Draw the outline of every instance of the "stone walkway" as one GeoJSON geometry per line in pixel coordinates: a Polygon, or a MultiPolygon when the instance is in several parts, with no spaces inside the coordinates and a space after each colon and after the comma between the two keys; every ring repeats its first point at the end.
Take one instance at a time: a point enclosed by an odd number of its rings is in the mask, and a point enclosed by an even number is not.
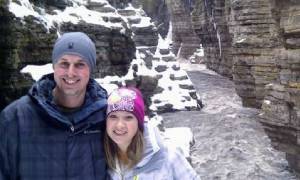
{"type": "Polygon", "coordinates": [[[296,179],[289,169],[284,153],[279,152],[272,147],[269,139],[257,119],[259,111],[255,109],[242,107],[241,101],[235,92],[233,83],[228,79],[208,70],[202,65],[194,65],[190,66],[186,64],[181,67],[186,69],[190,78],[194,85],[204,104],[204,108],[200,111],[183,111],[179,112],[162,114],[164,121],[166,127],[190,127],[194,135],[195,142],[191,149],[191,154],[192,164],[202,179],[207,180],[291,180],[296,179]]]}

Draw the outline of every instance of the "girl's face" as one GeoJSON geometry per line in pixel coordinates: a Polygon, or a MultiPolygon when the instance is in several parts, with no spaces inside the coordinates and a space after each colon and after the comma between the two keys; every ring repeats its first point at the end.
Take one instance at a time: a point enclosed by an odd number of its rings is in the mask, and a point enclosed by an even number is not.
{"type": "Polygon", "coordinates": [[[110,113],[107,118],[106,126],[106,130],[108,135],[118,146],[123,152],[126,152],[128,147],[138,130],[138,121],[134,115],[132,113],[124,111],[116,111],[110,113]]]}

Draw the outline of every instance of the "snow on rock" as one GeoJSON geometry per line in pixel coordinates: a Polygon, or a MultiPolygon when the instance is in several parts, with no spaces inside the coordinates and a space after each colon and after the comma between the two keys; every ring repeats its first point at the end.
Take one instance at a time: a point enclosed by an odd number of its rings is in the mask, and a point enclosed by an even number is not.
{"type": "MultiPolygon", "coordinates": [[[[50,14],[46,13],[44,9],[40,7],[33,8],[33,5],[27,0],[21,0],[20,4],[10,1],[9,8],[10,11],[15,14],[16,17],[24,18],[26,16],[32,15],[42,22],[40,23],[45,24],[47,29],[54,27],[54,24],[60,24],[64,22],[70,22],[76,24],[82,21],[93,24],[97,24],[102,25],[106,27],[111,28],[122,29],[119,31],[123,32],[125,31],[121,23],[113,23],[102,20],[105,13],[102,13],[95,11],[87,9],[86,6],[87,3],[84,1],[73,1],[73,6],[66,7],[63,11],[59,10],[53,10],[54,14],[50,14]],[[34,9],[40,9],[38,11],[34,9]]],[[[120,17],[120,15],[116,12],[110,14],[110,16],[116,16],[120,17]]],[[[106,3],[105,6],[110,6],[109,3],[106,3]]],[[[98,2],[95,0],[91,2],[98,2]]],[[[103,2],[105,1],[100,1],[103,2]]]]}
{"type": "Polygon", "coordinates": [[[193,134],[190,128],[186,127],[178,127],[174,128],[166,128],[164,133],[163,134],[164,139],[167,146],[173,148],[178,148],[182,150],[185,157],[189,157],[190,155],[190,149],[191,143],[192,145],[194,141],[193,136],[193,134]]]}
{"type": "Polygon", "coordinates": [[[28,65],[21,70],[21,73],[29,73],[35,81],[39,80],[42,76],[46,74],[51,73],[53,72],[53,68],[52,64],[47,64],[45,65],[28,65]]]}

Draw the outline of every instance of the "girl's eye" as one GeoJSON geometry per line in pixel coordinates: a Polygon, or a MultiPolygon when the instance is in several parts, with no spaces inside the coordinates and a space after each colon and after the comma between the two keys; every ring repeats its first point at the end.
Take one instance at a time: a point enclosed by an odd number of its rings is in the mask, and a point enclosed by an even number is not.
{"type": "Polygon", "coordinates": [[[116,118],[117,116],[112,114],[107,117],[111,118],[116,118]]]}
{"type": "Polygon", "coordinates": [[[125,119],[126,121],[130,121],[134,119],[134,117],[130,115],[128,116],[126,116],[125,119]]]}
{"type": "Polygon", "coordinates": [[[108,118],[111,119],[116,119],[117,117],[118,116],[111,114],[113,115],[109,115],[108,118]]]}

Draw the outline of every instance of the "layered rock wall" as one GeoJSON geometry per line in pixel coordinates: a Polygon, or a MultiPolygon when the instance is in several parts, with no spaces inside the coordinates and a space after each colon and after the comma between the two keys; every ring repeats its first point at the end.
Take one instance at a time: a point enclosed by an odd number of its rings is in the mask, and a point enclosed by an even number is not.
{"type": "Polygon", "coordinates": [[[207,0],[198,0],[192,17],[195,30],[202,42],[204,49],[205,62],[208,68],[212,69],[219,73],[233,78],[238,95],[242,98],[243,106],[262,108],[261,120],[275,147],[280,150],[287,152],[287,158],[293,168],[300,172],[300,75],[300,2],[293,0],[282,1],[278,0],[207,0]]]}
{"type": "Polygon", "coordinates": [[[291,0],[282,2],[284,1],[275,0],[270,5],[274,18],[280,31],[280,48],[273,49],[271,57],[272,62],[277,67],[276,71],[278,71],[276,80],[268,84],[265,88],[265,95],[262,107],[261,121],[264,125],[267,132],[272,140],[274,146],[279,149],[287,153],[287,159],[294,169],[295,168],[300,173],[300,94],[300,40],[299,42],[300,34],[300,2],[291,0]]]}
{"type": "Polygon", "coordinates": [[[204,50],[205,62],[209,68],[225,76],[232,77],[235,83],[237,93],[242,99],[243,105],[246,106],[259,108],[265,95],[264,86],[270,82],[274,81],[278,76],[278,68],[275,64],[275,60],[274,51],[282,47],[280,32],[274,11],[269,0],[255,0],[245,1],[239,0],[235,1],[225,0],[201,0],[196,2],[196,7],[193,13],[193,24],[196,32],[201,39],[204,50]]]}
{"type": "Polygon", "coordinates": [[[157,28],[158,33],[164,38],[166,37],[168,32],[169,26],[170,17],[165,0],[108,0],[109,3],[113,6],[119,9],[123,9],[131,5],[136,8],[140,8],[144,10],[146,14],[150,17],[157,28]]]}
{"type": "Polygon", "coordinates": [[[207,66],[211,69],[223,75],[232,78],[232,59],[233,61],[232,52],[232,35],[229,31],[229,21],[231,10],[229,5],[228,7],[228,1],[222,0],[198,0],[196,2],[194,11],[192,13],[192,21],[194,30],[201,40],[201,43],[204,49],[204,53],[205,55],[204,60],[207,66]]]}
{"type": "Polygon", "coordinates": [[[8,1],[0,1],[0,8],[0,53],[1,60],[0,65],[0,92],[1,96],[0,101],[0,109],[4,108],[8,103],[24,94],[26,94],[33,81],[30,75],[20,73],[20,70],[27,64],[45,64],[49,59],[45,58],[50,55],[50,50],[53,43],[53,39],[56,35],[52,32],[47,32],[44,26],[38,23],[35,23],[36,19],[32,16],[29,16],[21,20],[8,11],[8,1]]]}
{"type": "Polygon", "coordinates": [[[233,79],[235,83],[237,93],[243,98],[243,105],[253,107],[260,108],[262,101],[265,96],[265,85],[276,80],[278,77],[279,69],[275,62],[277,58],[276,55],[278,51],[282,48],[282,37],[280,33],[274,12],[269,0],[255,0],[251,1],[235,1],[230,5],[232,9],[231,18],[232,16],[231,23],[232,25],[230,29],[234,35],[233,38],[232,45],[234,49],[233,64],[233,79]]]}
{"type": "Polygon", "coordinates": [[[188,59],[195,52],[197,48],[200,48],[200,40],[193,30],[192,25],[190,11],[191,10],[189,6],[192,4],[186,4],[184,1],[180,0],[167,0],[169,10],[171,14],[172,30],[172,50],[175,55],[177,55],[177,57],[182,58],[188,59]]]}
{"type": "Polygon", "coordinates": [[[170,14],[167,8],[167,4],[165,0],[133,0],[132,2],[136,7],[140,7],[143,8],[146,13],[152,20],[156,26],[157,28],[158,33],[164,38],[167,36],[169,28],[170,14]]]}

